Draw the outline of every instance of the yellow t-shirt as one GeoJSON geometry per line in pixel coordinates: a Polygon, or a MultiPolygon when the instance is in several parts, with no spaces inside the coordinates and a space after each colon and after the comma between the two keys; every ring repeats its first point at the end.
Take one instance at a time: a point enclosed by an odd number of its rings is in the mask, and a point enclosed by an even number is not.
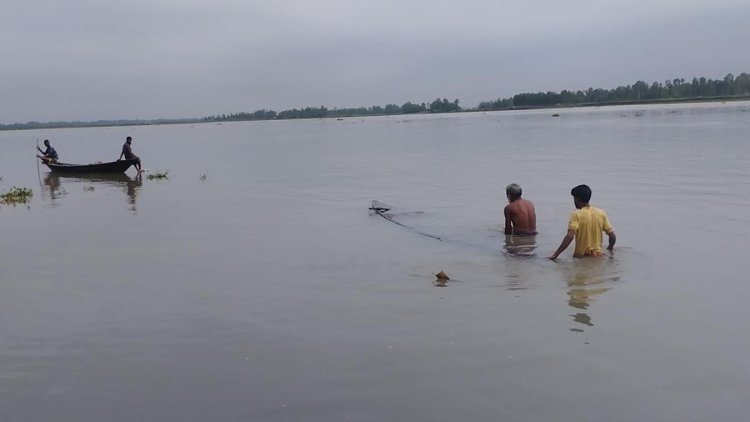
{"type": "Polygon", "coordinates": [[[576,232],[574,257],[589,256],[596,256],[602,254],[602,232],[611,233],[613,229],[604,211],[600,209],[592,207],[585,207],[571,212],[568,229],[576,232]]]}

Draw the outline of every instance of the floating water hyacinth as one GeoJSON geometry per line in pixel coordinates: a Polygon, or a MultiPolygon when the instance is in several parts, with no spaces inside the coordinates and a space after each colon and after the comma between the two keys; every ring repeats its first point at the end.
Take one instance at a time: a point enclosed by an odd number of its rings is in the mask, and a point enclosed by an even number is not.
{"type": "Polygon", "coordinates": [[[3,203],[15,205],[16,204],[29,202],[29,201],[33,195],[33,191],[28,188],[19,188],[14,186],[7,192],[0,195],[0,199],[3,203]]]}
{"type": "Polygon", "coordinates": [[[166,171],[162,173],[158,172],[151,174],[150,174],[146,177],[150,180],[155,180],[168,179],[167,175],[169,174],[166,171]]]}

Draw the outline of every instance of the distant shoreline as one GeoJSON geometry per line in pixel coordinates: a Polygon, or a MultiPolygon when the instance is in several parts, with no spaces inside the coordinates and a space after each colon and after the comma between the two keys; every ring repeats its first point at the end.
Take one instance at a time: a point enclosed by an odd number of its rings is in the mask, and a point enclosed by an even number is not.
{"type": "Polygon", "coordinates": [[[534,107],[513,107],[506,110],[524,110],[547,109],[557,109],[570,108],[589,107],[610,106],[633,105],[667,104],[690,103],[726,102],[730,101],[734,102],[750,100],[750,95],[746,96],[727,96],[705,97],[692,97],[665,99],[655,99],[635,101],[616,101],[592,103],[585,103],[565,105],[534,107]]]}
{"type": "MultiPolygon", "coordinates": [[[[490,110],[474,108],[442,113],[430,112],[390,114],[360,114],[348,116],[330,116],[321,118],[345,118],[360,117],[418,115],[433,114],[469,113],[495,111],[547,110],[634,105],[672,104],[691,103],[701,103],[750,101],[750,95],[738,96],[692,97],[681,98],[599,102],[574,104],[562,104],[546,106],[518,106],[502,109],[490,110]]],[[[50,129],[115,127],[162,125],[220,123],[224,122],[290,120],[319,119],[315,117],[299,117],[301,118],[261,119],[245,119],[209,120],[205,118],[122,120],[82,122],[78,121],[66,122],[49,122],[45,123],[35,122],[9,124],[5,125],[0,124],[0,131],[14,131],[50,129]]]]}

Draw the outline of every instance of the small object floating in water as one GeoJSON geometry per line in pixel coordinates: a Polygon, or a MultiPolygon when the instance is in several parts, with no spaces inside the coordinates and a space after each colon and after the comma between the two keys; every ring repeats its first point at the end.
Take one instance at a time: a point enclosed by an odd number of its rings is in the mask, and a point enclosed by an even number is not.
{"type": "Polygon", "coordinates": [[[552,114],[552,117],[560,117],[560,114],[559,113],[556,113],[552,114]]]}
{"type": "Polygon", "coordinates": [[[435,274],[434,275],[440,280],[450,280],[450,277],[441,270],[439,273],[435,274]]]}
{"type": "Polygon", "coordinates": [[[155,180],[168,179],[168,172],[166,171],[162,173],[156,172],[152,174],[147,175],[148,180],[155,180]]]}
{"type": "Polygon", "coordinates": [[[374,212],[375,213],[384,213],[389,211],[392,207],[376,200],[373,200],[371,206],[369,210],[374,212]]]}

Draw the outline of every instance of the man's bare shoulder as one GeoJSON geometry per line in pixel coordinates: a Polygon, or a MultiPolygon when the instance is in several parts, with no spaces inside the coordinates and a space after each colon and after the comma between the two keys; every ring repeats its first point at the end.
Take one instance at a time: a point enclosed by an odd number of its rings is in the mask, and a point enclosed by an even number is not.
{"type": "Polygon", "coordinates": [[[509,207],[512,209],[529,209],[529,208],[533,209],[534,207],[533,203],[532,202],[522,198],[520,198],[510,203],[507,207],[509,207]]]}

